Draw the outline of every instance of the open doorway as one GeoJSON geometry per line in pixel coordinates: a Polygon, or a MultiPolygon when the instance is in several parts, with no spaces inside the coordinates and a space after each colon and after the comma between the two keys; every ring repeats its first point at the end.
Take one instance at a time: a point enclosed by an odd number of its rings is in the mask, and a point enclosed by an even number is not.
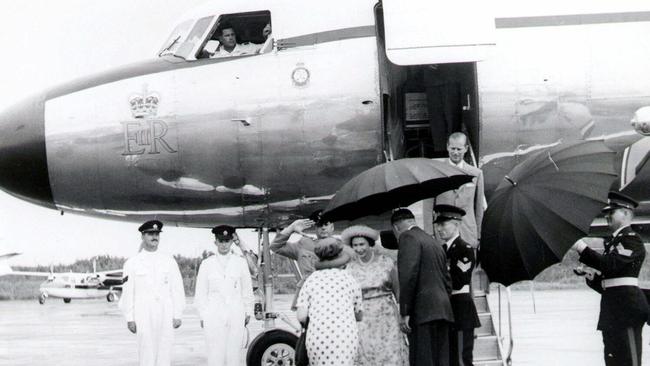
{"type": "Polygon", "coordinates": [[[469,137],[470,153],[466,155],[467,162],[475,166],[478,152],[480,133],[479,124],[476,62],[441,63],[433,64],[400,66],[393,63],[387,58],[385,48],[383,11],[380,4],[376,8],[376,16],[380,82],[382,97],[382,113],[386,151],[386,155],[394,159],[409,157],[443,158],[447,156],[446,143],[448,136],[455,132],[463,132],[469,137]]]}

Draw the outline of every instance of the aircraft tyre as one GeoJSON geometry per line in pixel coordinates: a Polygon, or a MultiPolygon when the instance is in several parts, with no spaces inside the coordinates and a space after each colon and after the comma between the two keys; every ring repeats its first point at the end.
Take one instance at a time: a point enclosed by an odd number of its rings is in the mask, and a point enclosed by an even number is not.
{"type": "Polygon", "coordinates": [[[277,329],[272,329],[257,336],[251,343],[247,352],[246,363],[247,366],[256,366],[267,365],[271,366],[290,365],[294,364],[295,347],[298,339],[296,335],[285,330],[277,329]]]}
{"type": "Polygon", "coordinates": [[[66,304],[71,302],[71,298],[64,298],[63,300],[66,304]]]}
{"type": "Polygon", "coordinates": [[[39,304],[43,305],[44,304],[46,299],[45,295],[41,294],[38,299],[39,304]]]}
{"type": "Polygon", "coordinates": [[[116,299],[116,297],[115,293],[111,292],[109,292],[106,297],[107,301],[110,302],[114,302],[116,299]]]}

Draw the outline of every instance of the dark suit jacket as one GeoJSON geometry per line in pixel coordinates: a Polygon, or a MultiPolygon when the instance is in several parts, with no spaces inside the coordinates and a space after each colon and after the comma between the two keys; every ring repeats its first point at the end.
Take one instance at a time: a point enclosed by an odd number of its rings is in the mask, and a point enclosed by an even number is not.
{"type": "Polygon", "coordinates": [[[453,322],[454,318],[449,296],[451,292],[451,278],[447,268],[446,255],[441,245],[434,238],[418,227],[414,227],[400,235],[399,239],[398,262],[398,269],[400,288],[400,314],[411,316],[411,324],[420,324],[437,320],[442,320],[453,322]]]}

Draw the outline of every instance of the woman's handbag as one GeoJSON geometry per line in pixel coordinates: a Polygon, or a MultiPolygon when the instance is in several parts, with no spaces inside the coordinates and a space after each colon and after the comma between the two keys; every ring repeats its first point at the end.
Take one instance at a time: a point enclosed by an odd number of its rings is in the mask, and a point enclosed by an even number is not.
{"type": "Polygon", "coordinates": [[[308,318],[303,326],[295,348],[295,366],[308,366],[309,362],[306,345],[306,341],[307,329],[309,320],[308,318]]]}

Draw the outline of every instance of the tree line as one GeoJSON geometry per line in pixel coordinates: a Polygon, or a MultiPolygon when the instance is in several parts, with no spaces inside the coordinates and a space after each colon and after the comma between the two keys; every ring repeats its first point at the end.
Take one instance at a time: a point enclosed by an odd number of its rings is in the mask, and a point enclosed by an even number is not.
{"type": "MultiPolygon", "coordinates": [[[[45,265],[31,266],[12,266],[14,271],[46,272],[63,273],[69,272],[84,273],[93,273],[93,261],[95,261],[97,272],[117,270],[121,270],[127,258],[123,257],[106,255],[100,255],[90,258],[77,260],[70,264],[58,264],[50,266],[45,265]]],[[[39,287],[44,279],[35,277],[11,275],[0,277],[0,300],[35,299],[39,296],[39,287]]],[[[194,296],[194,289],[196,282],[196,276],[202,260],[209,254],[205,251],[201,257],[186,257],[179,255],[174,256],[180,270],[183,280],[186,296],[194,296]]],[[[272,267],[275,274],[291,273],[289,260],[278,255],[272,255],[272,267]]],[[[284,278],[276,278],[276,288],[279,293],[289,293],[295,291],[295,281],[284,278]]]]}

